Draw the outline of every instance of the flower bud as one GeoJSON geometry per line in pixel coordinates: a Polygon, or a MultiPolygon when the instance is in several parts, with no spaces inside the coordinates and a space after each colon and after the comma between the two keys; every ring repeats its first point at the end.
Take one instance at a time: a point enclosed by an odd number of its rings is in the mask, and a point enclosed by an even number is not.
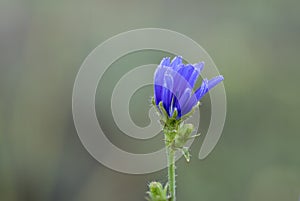
{"type": "Polygon", "coordinates": [[[149,185],[149,191],[147,193],[149,197],[148,198],[149,201],[166,201],[168,200],[167,191],[167,184],[164,188],[160,182],[151,182],[149,185]]]}

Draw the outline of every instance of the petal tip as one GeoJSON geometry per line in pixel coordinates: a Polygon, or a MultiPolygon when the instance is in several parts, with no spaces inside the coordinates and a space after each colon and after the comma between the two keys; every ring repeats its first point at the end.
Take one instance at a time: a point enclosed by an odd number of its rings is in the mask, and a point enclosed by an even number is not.
{"type": "Polygon", "coordinates": [[[201,72],[203,69],[205,65],[205,62],[203,61],[200,62],[193,65],[198,72],[201,72]]]}
{"type": "Polygon", "coordinates": [[[170,66],[171,64],[171,67],[175,67],[181,64],[182,64],[182,56],[175,56],[171,62],[170,66]]]}
{"type": "Polygon", "coordinates": [[[165,57],[161,60],[160,65],[163,66],[170,66],[170,57],[165,57]]]}

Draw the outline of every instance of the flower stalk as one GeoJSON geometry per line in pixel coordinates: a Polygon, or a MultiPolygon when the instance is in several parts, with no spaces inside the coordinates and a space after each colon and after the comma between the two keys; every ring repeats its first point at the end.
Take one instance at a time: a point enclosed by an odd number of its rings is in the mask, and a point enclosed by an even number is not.
{"type": "Polygon", "coordinates": [[[170,201],[176,201],[176,189],[175,168],[176,170],[175,163],[175,151],[171,148],[167,148],[168,166],[168,181],[169,187],[170,201]]]}
{"type": "Polygon", "coordinates": [[[201,86],[195,90],[194,89],[196,82],[204,66],[204,61],[196,64],[183,64],[181,56],[177,56],[171,62],[169,58],[163,58],[154,75],[154,95],[152,102],[160,117],[160,121],[163,126],[168,165],[168,183],[164,186],[158,182],[151,182],[149,186],[148,197],[148,201],[176,201],[175,160],[176,151],[181,151],[187,162],[190,162],[190,155],[188,147],[185,147],[187,141],[200,135],[190,136],[195,127],[191,124],[186,124],[184,121],[190,117],[199,106],[201,98],[210,90],[223,80],[223,76],[216,76],[210,80],[206,79],[203,79],[201,86]]]}
{"type": "MultiPolygon", "coordinates": [[[[172,201],[176,201],[176,184],[175,175],[176,177],[175,171],[176,167],[175,166],[175,157],[176,147],[175,149],[174,144],[177,134],[178,136],[178,130],[180,121],[176,120],[177,115],[177,111],[175,110],[173,115],[170,119],[166,116],[163,117],[166,119],[164,126],[165,143],[167,156],[168,168],[168,176],[169,196],[169,200],[172,201]]],[[[160,111],[163,111],[164,115],[166,111],[163,107],[162,101],[159,105],[160,107],[160,111]]]]}

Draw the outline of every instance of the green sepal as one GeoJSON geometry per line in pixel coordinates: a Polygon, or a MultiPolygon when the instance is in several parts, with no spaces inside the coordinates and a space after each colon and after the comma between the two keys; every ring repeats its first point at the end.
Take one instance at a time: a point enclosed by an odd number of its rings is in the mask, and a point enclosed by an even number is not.
{"type": "Polygon", "coordinates": [[[193,139],[200,136],[202,134],[200,133],[197,134],[189,137],[189,139],[193,139]]]}
{"type": "Polygon", "coordinates": [[[201,102],[197,102],[197,104],[191,109],[192,110],[180,118],[180,122],[183,122],[184,121],[193,115],[196,109],[199,107],[200,103],[201,102]]]}
{"type": "Polygon", "coordinates": [[[163,104],[162,100],[160,103],[159,101],[159,106],[158,104],[161,115],[161,118],[165,123],[168,119],[168,114],[163,105],[163,104]]]}
{"type": "Polygon", "coordinates": [[[166,111],[164,107],[163,106],[163,102],[161,101],[158,106],[157,106],[155,102],[154,97],[152,97],[151,102],[154,107],[155,108],[157,112],[160,117],[160,122],[163,126],[165,124],[168,118],[167,112],[166,111]]]}
{"type": "Polygon", "coordinates": [[[178,114],[177,108],[176,107],[173,113],[172,118],[175,119],[177,118],[178,114]]]}
{"type": "Polygon", "coordinates": [[[151,99],[151,101],[152,105],[156,106],[155,100],[153,96],[151,99]]]}

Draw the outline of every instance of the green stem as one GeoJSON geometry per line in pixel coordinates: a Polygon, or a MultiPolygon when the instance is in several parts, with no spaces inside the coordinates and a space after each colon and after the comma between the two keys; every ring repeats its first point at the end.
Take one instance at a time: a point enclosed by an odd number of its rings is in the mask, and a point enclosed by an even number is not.
{"type": "Polygon", "coordinates": [[[176,194],[175,187],[176,189],[175,178],[175,152],[171,147],[167,147],[168,166],[168,176],[169,192],[171,197],[170,201],[176,201],[176,194]]]}

